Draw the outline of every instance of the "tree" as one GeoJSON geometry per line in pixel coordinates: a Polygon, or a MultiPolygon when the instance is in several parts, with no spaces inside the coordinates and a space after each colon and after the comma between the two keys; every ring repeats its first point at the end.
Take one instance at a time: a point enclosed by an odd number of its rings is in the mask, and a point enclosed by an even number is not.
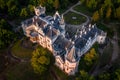
{"type": "Polygon", "coordinates": [[[111,7],[113,5],[111,1],[112,0],[104,0],[104,5],[107,7],[111,7]]]}
{"type": "Polygon", "coordinates": [[[3,9],[4,9],[5,5],[6,5],[4,0],[0,0],[0,8],[3,9]]]}
{"type": "Polygon", "coordinates": [[[12,6],[16,5],[14,6],[18,6],[18,0],[8,0],[9,1],[6,3],[9,10],[12,6]]]}
{"type": "Polygon", "coordinates": [[[53,10],[54,5],[53,7],[53,5],[54,1],[52,0],[47,0],[46,4],[45,2],[45,7],[46,7],[48,12],[52,12],[53,10]]]}
{"type": "Polygon", "coordinates": [[[9,10],[8,8],[8,13],[9,15],[14,17],[18,16],[18,7],[16,5],[12,6],[9,10]]]}
{"type": "Polygon", "coordinates": [[[80,76],[75,79],[78,80],[95,80],[95,78],[94,77],[89,75],[88,72],[84,71],[85,70],[80,70],[80,76]]]}
{"type": "Polygon", "coordinates": [[[110,19],[111,13],[112,11],[110,6],[107,10],[106,14],[106,18],[109,19],[110,19]]]}
{"type": "Polygon", "coordinates": [[[104,7],[101,7],[99,10],[100,15],[101,19],[103,18],[104,14],[104,7]]]}
{"type": "Polygon", "coordinates": [[[92,65],[93,63],[93,59],[94,61],[97,57],[97,56],[96,52],[94,48],[93,48],[89,51],[91,52],[89,52],[85,55],[84,59],[87,65],[92,65]]]}
{"type": "Polygon", "coordinates": [[[86,1],[87,0],[80,0],[80,1],[83,5],[86,1]]]}
{"type": "Polygon", "coordinates": [[[115,70],[117,71],[114,72],[115,78],[114,76],[114,80],[120,80],[120,69],[119,68],[115,70]]]}
{"type": "Polygon", "coordinates": [[[92,9],[94,10],[96,8],[97,4],[98,3],[94,0],[90,0],[89,2],[88,0],[88,5],[87,6],[92,9]]]}
{"type": "Polygon", "coordinates": [[[22,17],[26,17],[25,18],[29,15],[28,14],[27,8],[22,8],[21,13],[20,11],[20,16],[22,17]]]}
{"type": "Polygon", "coordinates": [[[15,33],[14,35],[12,31],[10,31],[10,25],[3,19],[1,19],[0,22],[0,49],[2,49],[6,47],[13,41],[14,41],[15,37],[15,33]]]}
{"type": "Polygon", "coordinates": [[[120,0],[117,0],[117,3],[120,4],[120,0]]]}
{"type": "Polygon", "coordinates": [[[95,11],[92,17],[92,19],[94,22],[98,21],[100,17],[99,18],[99,14],[97,10],[96,13],[95,11]]]}
{"type": "Polygon", "coordinates": [[[59,8],[59,0],[55,0],[54,2],[54,6],[56,10],[59,8]]]}
{"type": "Polygon", "coordinates": [[[34,11],[33,5],[28,5],[28,10],[31,15],[33,15],[34,11]]]}
{"type": "Polygon", "coordinates": [[[98,78],[100,80],[110,80],[110,74],[108,73],[103,73],[99,75],[98,78]]]}
{"type": "Polygon", "coordinates": [[[31,64],[36,74],[37,73],[41,75],[45,73],[48,69],[50,64],[50,57],[46,51],[44,51],[46,50],[40,47],[38,47],[33,53],[32,59],[31,60],[31,64]]]}
{"type": "Polygon", "coordinates": [[[80,75],[82,79],[83,80],[87,80],[89,75],[88,74],[88,73],[83,70],[80,71],[80,75]]]}
{"type": "Polygon", "coordinates": [[[116,9],[116,16],[120,21],[120,7],[116,9]]]}
{"type": "MultiPolygon", "coordinates": [[[[68,5],[70,1],[68,0],[59,0],[61,5],[60,4],[60,8],[65,9],[68,5]]],[[[72,3],[73,3],[73,2],[72,1],[72,3]]]]}

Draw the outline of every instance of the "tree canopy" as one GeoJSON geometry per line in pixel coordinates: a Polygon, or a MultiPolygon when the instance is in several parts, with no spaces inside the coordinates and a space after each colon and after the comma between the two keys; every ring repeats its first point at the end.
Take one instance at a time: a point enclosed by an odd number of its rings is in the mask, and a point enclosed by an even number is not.
{"type": "Polygon", "coordinates": [[[37,73],[41,75],[45,73],[49,68],[50,64],[50,57],[48,52],[44,49],[40,47],[38,47],[33,53],[33,55],[31,60],[31,64],[36,74],[37,73]]]}
{"type": "Polygon", "coordinates": [[[10,28],[12,27],[10,26],[9,25],[4,19],[0,19],[0,49],[2,49],[6,47],[14,40],[16,39],[14,38],[16,38],[14,33],[12,32],[10,28]]]}
{"type": "Polygon", "coordinates": [[[120,5],[120,0],[80,0],[82,3],[83,4],[87,7],[88,7],[89,10],[93,12],[94,12],[92,17],[93,19],[91,20],[96,21],[103,19],[101,20],[111,20],[115,19],[116,21],[116,19],[120,20],[119,16],[120,16],[119,12],[120,12],[119,10],[118,12],[120,5]],[[99,20],[98,17],[98,13],[99,15],[99,20]]]}

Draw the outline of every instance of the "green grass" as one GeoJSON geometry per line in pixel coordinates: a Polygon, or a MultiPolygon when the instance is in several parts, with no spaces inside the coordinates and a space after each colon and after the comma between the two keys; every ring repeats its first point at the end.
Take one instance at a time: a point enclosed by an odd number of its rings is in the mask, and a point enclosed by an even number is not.
{"type": "Polygon", "coordinates": [[[86,21],[86,17],[83,16],[75,13],[73,12],[68,12],[68,13],[64,15],[65,21],[67,24],[77,25],[81,25],[80,24],[85,22],[86,21]],[[76,17],[76,19],[72,19],[72,17],[76,17]]]}
{"type": "Polygon", "coordinates": [[[55,72],[61,79],[62,80],[67,80],[68,78],[67,74],[66,74],[56,66],[54,64],[53,68],[55,72]]]}
{"type": "Polygon", "coordinates": [[[3,72],[6,67],[6,61],[7,61],[3,54],[0,54],[0,72],[1,74],[2,70],[3,72]]]}
{"type": "Polygon", "coordinates": [[[120,24],[114,26],[118,27],[116,28],[117,30],[118,36],[120,39],[120,24]]]}
{"type": "Polygon", "coordinates": [[[31,49],[25,48],[21,46],[21,40],[20,40],[18,41],[14,44],[14,45],[11,50],[13,54],[14,55],[20,58],[28,59],[32,57],[32,54],[33,50],[31,49]]]}
{"type": "Polygon", "coordinates": [[[118,44],[120,48],[120,40],[118,40],[118,44]]]}
{"type": "Polygon", "coordinates": [[[79,12],[83,13],[89,16],[92,16],[93,15],[93,11],[92,13],[88,8],[83,5],[79,5],[75,7],[74,6],[74,10],[78,11],[79,12]]]}
{"type": "Polygon", "coordinates": [[[107,64],[107,62],[108,64],[111,58],[113,49],[113,46],[110,42],[109,45],[107,45],[102,54],[100,58],[100,67],[101,67],[107,64]]]}
{"type": "Polygon", "coordinates": [[[49,73],[44,76],[40,76],[39,74],[35,74],[34,71],[31,66],[30,63],[20,63],[18,64],[17,64],[13,66],[9,67],[9,68],[6,73],[7,79],[8,80],[53,80],[53,79],[49,74],[49,73]]]}

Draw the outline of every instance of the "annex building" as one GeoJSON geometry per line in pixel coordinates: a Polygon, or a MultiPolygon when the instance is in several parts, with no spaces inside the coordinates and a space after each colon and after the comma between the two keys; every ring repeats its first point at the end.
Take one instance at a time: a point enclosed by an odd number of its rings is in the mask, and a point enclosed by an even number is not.
{"type": "Polygon", "coordinates": [[[22,24],[21,26],[23,30],[25,35],[30,38],[30,39],[33,43],[37,43],[43,47],[48,49],[48,50],[52,52],[55,58],[55,63],[58,67],[69,75],[74,75],[78,68],[79,62],[81,58],[81,56],[85,54],[93,45],[96,42],[101,43],[99,44],[104,43],[105,39],[107,34],[101,30],[97,28],[98,27],[94,24],[95,25],[87,24],[82,26],[81,28],[74,37],[70,38],[65,29],[65,24],[64,20],[63,15],[59,15],[59,13],[57,12],[53,15],[55,16],[46,16],[45,12],[46,10],[46,8],[41,6],[37,6],[39,7],[34,7],[35,13],[36,15],[31,18],[26,20],[21,23],[22,24]]]}

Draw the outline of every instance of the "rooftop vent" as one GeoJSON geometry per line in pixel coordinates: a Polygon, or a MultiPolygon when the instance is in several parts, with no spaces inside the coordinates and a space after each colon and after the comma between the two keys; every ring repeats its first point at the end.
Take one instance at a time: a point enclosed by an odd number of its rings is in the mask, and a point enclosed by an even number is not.
{"type": "Polygon", "coordinates": [[[75,35],[75,40],[77,37],[77,35],[75,35]]]}
{"type": "Polygon", "coordinates": [[[68,40],[71,42],[71,39],[68,40]]]}
{"type": "Polygon", "coordinates": [[[89,28],[89,32],[91,29],[92,28],[89,28]]]}
{"type": "Polygon", "coordinates": [[[80,39],[82,37],[81,33],[80,35],[80,39]]]}
{"type": "Polygon", "coordinates": [[[94,28],[94,25],[92,25],[92,28],[94,28]]]}
{"type": "Polygon", "coordinates": [[[89,24],[89,29],[91,26],[91,24],[89,24]]]}
{"type": "Polygon", "coordinates": [[[73,46],[75,43],[73,40],[72,42],[73,46]]]}
{"type": "Polygon", "coordinates": [[[86,34],[88,32],[85,31],[84,33],[86,34]]]}

